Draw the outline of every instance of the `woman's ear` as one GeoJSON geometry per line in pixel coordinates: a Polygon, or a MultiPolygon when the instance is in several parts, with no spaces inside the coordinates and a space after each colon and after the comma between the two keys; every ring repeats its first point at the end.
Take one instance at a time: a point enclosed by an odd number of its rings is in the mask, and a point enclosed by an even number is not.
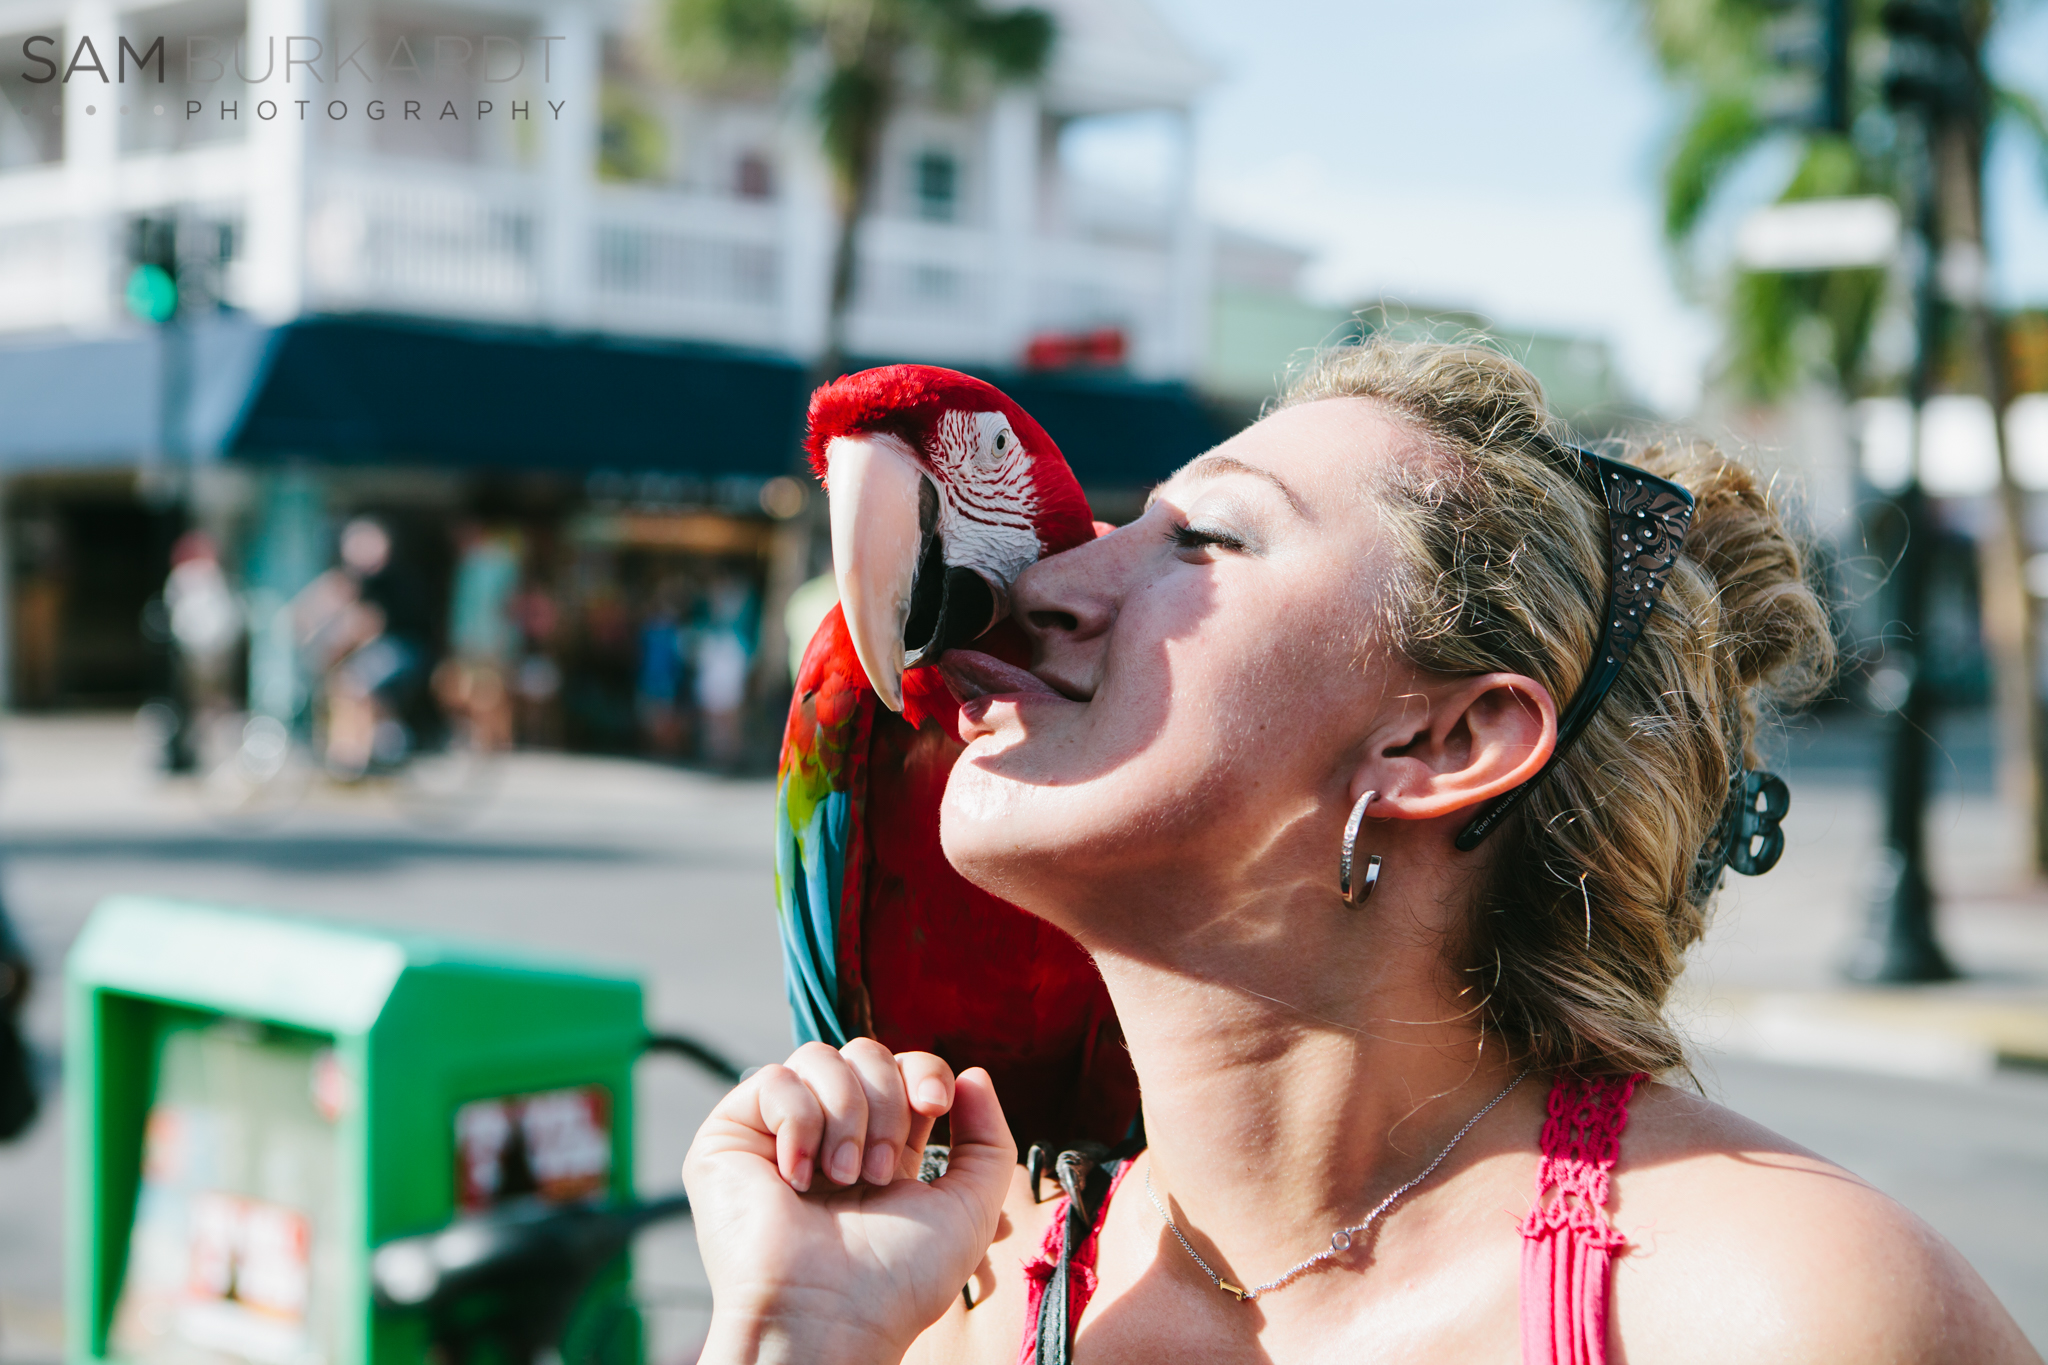
{"type": "Polygon", "coordinates": [[[1375,818],[1427,820],[1469,809],[1527,782],[1540,771],[1556,747],[1557,709],[1546,687],[1520,674],[1495,673],[1422,685],[1411,695],[1425,703],[1419,719],[1413,709],[1375,734],[1351,787],[1354,801],[1369,789],[1379,793],[1370,813],[1375,818]]]}

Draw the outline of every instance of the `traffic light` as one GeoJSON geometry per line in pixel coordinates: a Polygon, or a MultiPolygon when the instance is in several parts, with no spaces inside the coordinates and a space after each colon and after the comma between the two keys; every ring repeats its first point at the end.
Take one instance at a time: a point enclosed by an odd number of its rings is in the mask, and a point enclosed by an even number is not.
{"type": "Polygon", "coordinates": [[[1987,93],[1978,53],[1956,0],[1886,0],[1879,17],[1891,43],[1882,85],[1885,100],[1893,109],[1914,108],[1930,115],[1982,119],[1987,93]]]}
{"type": "Polygon", "coordinates": [[[1774,122],[1845,135],[1850,127],[1850,52],[1853,24],[1853,0],[1767,0],[1768,7],[1778,12],[1763,27],[1762,38],[1767,57],[1780,74],[1764,97],[1764,106],[1774,122]]]}
{"type": "Polygon", "coordinates": [[[178,311],[179,301],[176,221],[171,219],[138,218],[130,224],[128,255],[131,265],[124,292],[126,305],[131,313],[142,321],[159,324],[169,321],[178,311]]]}

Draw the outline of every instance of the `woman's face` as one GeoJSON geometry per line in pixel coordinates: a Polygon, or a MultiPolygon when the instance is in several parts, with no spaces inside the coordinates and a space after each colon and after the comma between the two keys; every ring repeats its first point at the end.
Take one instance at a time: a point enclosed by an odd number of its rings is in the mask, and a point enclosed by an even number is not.
{"type": "Polygon", "coordinates": [[[1034,643],[1034,675],[1052,690],[951,655],[946,667],[961,692],[990,691],[963,706],[960,733],[969,746],[951,774],[942,814],[946,855],[970,880],[1084,935],[1127,905],[1180,889],[1218,909],[1234,887],[1272,892],[1277,878],[1333,880],[1337,837],[1370,731],[1391,710],[1400,708],[1412,670],[1380,649],[1371,630],[1373,596],[1385,566],[1378,551],[1370,471],[1409,449],[1413,438],[1370,400],[1333,399],[1282,410],[1187,466],[1161,488],[1139,521],[1029,568],[1016,583],[1012,609],[1034,643]]]}

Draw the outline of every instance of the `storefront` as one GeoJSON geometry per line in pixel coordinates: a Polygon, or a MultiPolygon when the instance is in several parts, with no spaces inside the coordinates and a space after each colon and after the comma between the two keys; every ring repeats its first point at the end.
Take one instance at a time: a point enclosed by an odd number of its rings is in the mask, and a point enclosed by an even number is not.
{"type": "MultiPolygon", "coordinates": [[[[99,432],[56,420],[0,442],[7,470],[11,703],[20,707],[133,704],[165,687],[161,592],[181,533],[203,532],[237,592],[245,630],[233,704],[300,724],[321,705],[322,681],[305,606],[337,564],[347,527],[372,520],[388,542],[382,561],[356,578],[402,656],[403,684],[391,686],[414,742],[430,743],[455,715],[513,742],[736,764],[770,761],[787,692],[785,653],[769,604],[828,564],[798,514],[814,491],[796,458],[807,376],[795,360],[723,349],[334,317],[266,329],[228,318],[165,334],[0,355],[0,396],[45,407],[33,389],[61,381],[69,404],[98,410],[99,432]]],[[[1105,516],[1129,515],[1144,487],[1218,438],[1216,428],[1179,386],[1127,384],[1110,376],[992,375],[1051,430],[1105,516]]]]}

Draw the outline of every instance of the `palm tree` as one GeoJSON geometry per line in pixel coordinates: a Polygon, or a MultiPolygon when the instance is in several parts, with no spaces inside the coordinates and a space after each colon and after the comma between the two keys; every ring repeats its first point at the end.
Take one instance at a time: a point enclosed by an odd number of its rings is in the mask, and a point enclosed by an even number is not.
{"type": "MultiPolygon", "coordinates": [[[[1781,71],[1768,56],[1774,31],[1784,24],[1790,0],[1638,0],[1652,45],[1667,75],[1692,97],[1687,118],[1673,139],[1664,171],[1664,225],[1682,281],[1697,288],[1697,238],[1730,183],[1768,141],[1789,142],[1795,167],[1779,194],[1780,202],[1853,194],[1884,194],[1911,202],[1912,158],[1884,96],[1883,56],[1884,0],[1844,0],[1850,73],[1841,132],[1794,125],[1773,111],[1781,71]]],[[[1757,398],[1775,397],[1819,371],[1851,399],[1898,383],[1873,361],[1872,339],[1889,284],[1882,270],[1867,269],[1782,273],[1738,272],[1726,294],[1729,377],[1757,398]]],[[[2032,800],[2035,867],[2048,872],[2048,790],[2043,775],[2045,720],[2033,691],[2037,629],[2023,571],[2027,545],[2024,498],[2013,483],[1999,424],[2003,535],[1986,538],[1983,561],[1989,638],[2001,683],[2001,706],[2032,800]]],[[[2030,95],[1980,82],[1977,109],[1951,112],[1929,128],[1925,154],[1933,162],[1938,237],[1945,248],[1959,244],[1983,259],[1982,170],[1989,129],[2002,122],[2048,153],[2048,118],[2030,95]]],[[[1981,391],[1998,414],[2006,408],[2005,341],[1997,320],[1981,298],[1965,307],[1933,363],[1948,383],[1981,391]]],[[[1982,73],[1981,51],[2001,8],[1998,0],[1958,0],[1953,10],[1982,73]]]]}
{"type": "MultiPolygon", "coordinates": [[[[683,70],[713,81],[766,80],[779,85],[802,80],[814,61],[824,67],[810,106],[831,178],[837,223],[825,344],[813,367],[813,386],[842,374],[847,358],[846,322],[857,290],[858,232],[873,202],[883,128],[900,99],[906,65],[919,53],[934,58],[941,94],[958,95],[970,78],[1016,83],[1036,79],[1046,66],[1056,33],[1051,15],[1036,8],[993,9],[979,0],[668,0],[669,43],[683,70]]],[[[782,523],[772,550],[755,675],[756,689],[771,697],[787,683],[784,609],[797,587],[816,569],[828,542],[823,502],[813,496],[799,515],[782,523]]],[[[810,473],[797,455],[795,474],[807,483],[810,473]]]]}
{"type": "Polygon", "coordinates": [[[806,55],[822,58],[824,69],[811,106],[832,182],[837,224],[826,342],[818,367],[821,379],[834,377],[846,358],[845,323],[857,286],[857,233],[872,204],[882,132],[900,96],[906,59],[920,51],[936,59],[942,90],[958,93],[964,80],[977,74],[1001,82],[1031,81],[1043,73],[1056,32],[1050,14],[1035,8],[994,9],[977,0],[669,0],[670,43],[687,69],[718,76],[763,76],[786,81],[806,55]]]}
{"type": "MultiPolygon", "coordinates": [[[[1781,112],[1781,74],[1767,54],[1784,6],[1771,0],[1640,0],[1648,35],[1665,74],[1690,95],[1690,108],[1669,149],[1663,175],[1663,225],[1682,284],[1700,292],[1697,237],[1730,180],[1765,144],[1791,142],[1794,168],[1779,196],[1782,201],[1893,191],[1896,179],[1891,147],[1882,133],[1883,108],[1874,81],[1850,82],[1846,123],[1866,136],[1788,126],[1781,112]]],[[[1793,386],[1816,361],[1850,394],[1864,392],[1877,377],[1867,373],[1870,338],[1885,282],[1879,269],[1788,274],[1739,273],[1726,296],[1729,376],[1755,397],[1775,397],[1793,386]]],[[[1883,42],[1874,5],[1853,1],[1852,54],[1883,42]]]]}

